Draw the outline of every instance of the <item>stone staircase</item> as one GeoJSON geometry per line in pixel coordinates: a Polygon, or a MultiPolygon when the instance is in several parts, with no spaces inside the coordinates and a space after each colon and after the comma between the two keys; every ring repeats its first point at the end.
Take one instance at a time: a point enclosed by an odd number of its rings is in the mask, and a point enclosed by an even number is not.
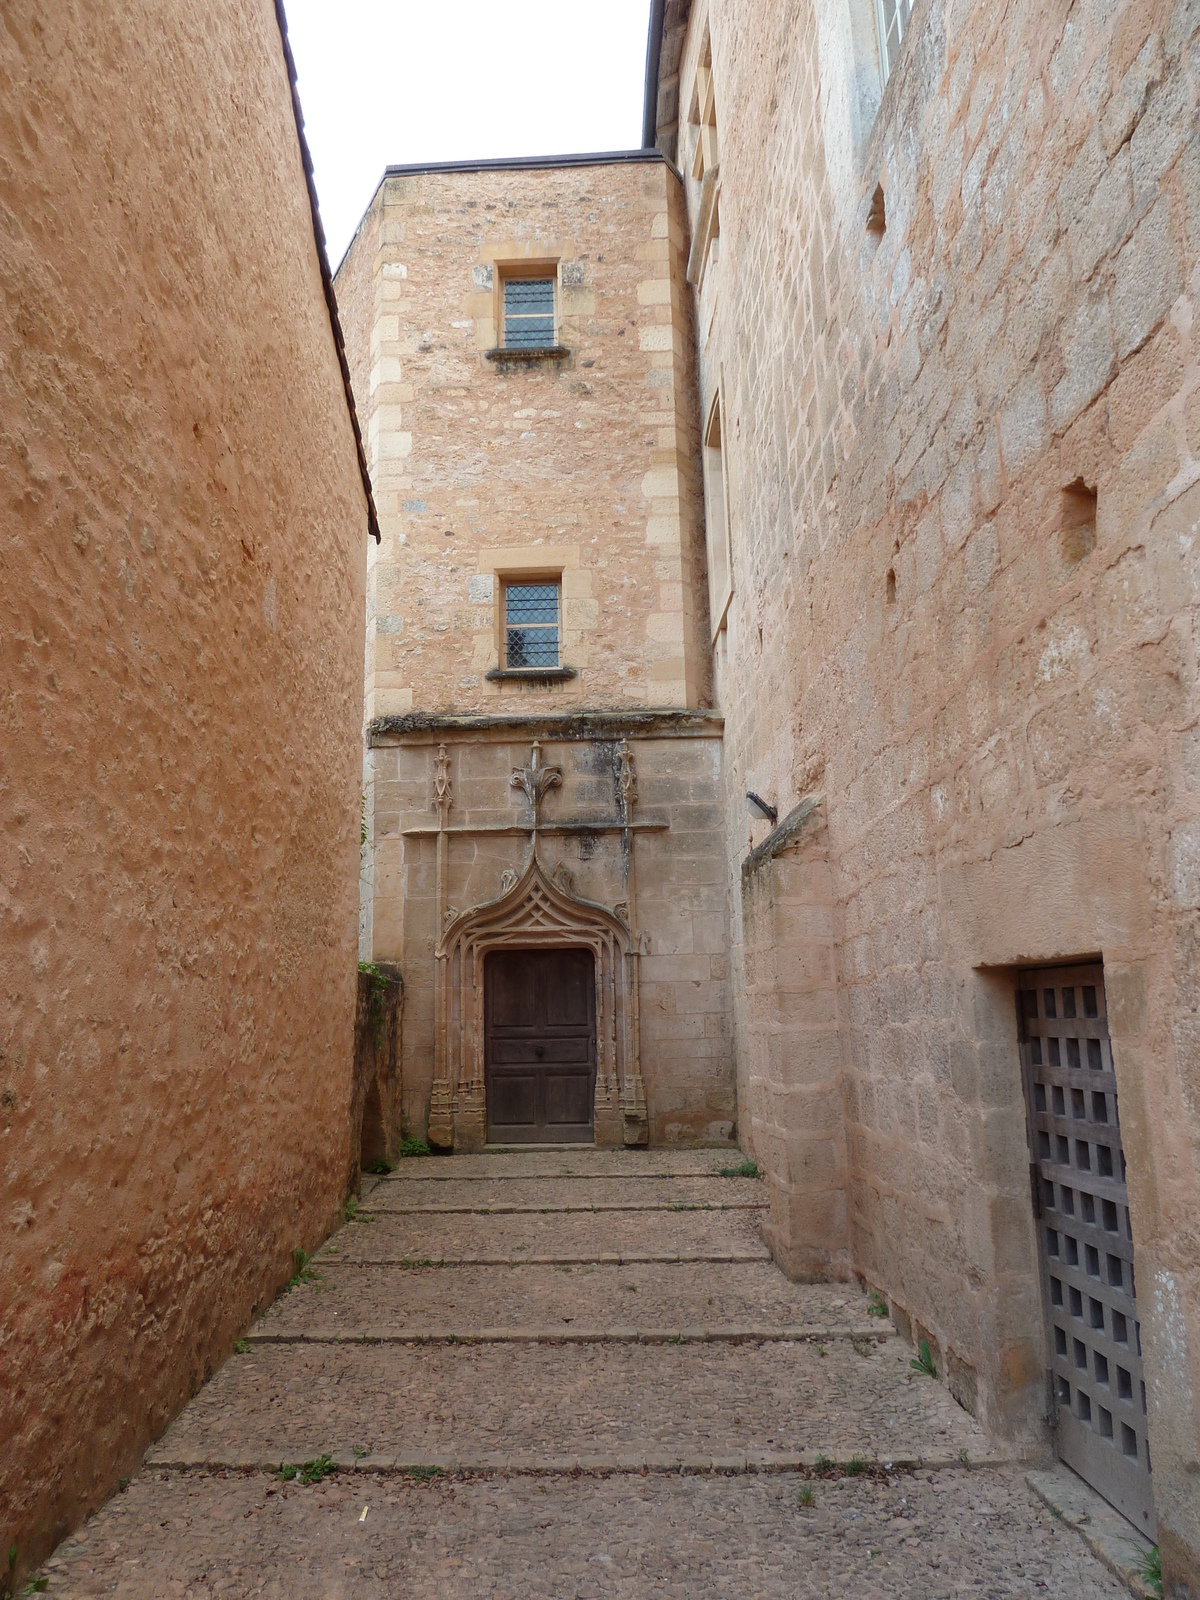
{"type": "Polygon", "coordinates": [[[911,1370],[911,1351],[854,1286],[790,1284],[772,1263],[759,1235],[766,1186],[753,1178],[721,1175],[725,1152],[603,1152],[575,1149],[413,1160],[367,1189],[357,1214],[314,1257],[311,1277],[280,1297],[146,1457],[144,1473],[45,1568],[54,1593],[153,1595],[407,1596],[718,1595],[788,1596],[863,1593],[1027,1595],[1032,1561],[1041,1593],[1082,1597],[1124,1592],[1072,1536],[1066,1536],[943,1385],[911,1370]],[[967,1558],[987,1577],[983,1588],[943,1586],[967,1558]]]}

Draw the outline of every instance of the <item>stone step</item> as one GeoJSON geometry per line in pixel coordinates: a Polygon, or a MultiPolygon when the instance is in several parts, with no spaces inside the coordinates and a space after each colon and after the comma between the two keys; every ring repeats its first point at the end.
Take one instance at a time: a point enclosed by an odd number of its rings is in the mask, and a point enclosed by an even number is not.
{"type": "Polygon", "coordinates": [[[693,1149],[656,1149],[604,1150],[585,1145],[549,1149],[533,1147],[464,1155],[403,1158],[392,1175],[393,1179],[458,1181],[463,1178],[505,1179],[534,1177],[627,1176],[717,1176],[722,1168],[736,1167],[746,1159],[737,1147],[693,1149]]]}
{"type": "Polygon", "coordinates": [[[713,1260],[769,1260],[759,1229],[760,1211],[731,1211],[532,1213],[500,1215],[442,1214],[365,1216],[339,1230],[315,1258],[320,1271],[336,1261],[418,1263],[462,1262],[502,1264],[523,1259],[566,1263],[677,1260],[684,1256],[713,1260]]]}
{"type": "Polygon", "coordinates": [[[802,1326],[834,1335],[865,1330],[859,1337],[890,1332],[887,1321],[867,1315],[867,1299],[856,1286],[792,1284],[768,1260],[707,1268],[691,1263],[615,1266],[529,1266],[515,1275],[510,1268],[460,1266],[450,1270],[398,1270],[387,1266],[323,1271],[323,1276],[282,1295],[256,1325],[254,1335],[298,1334],[309,1328],[350,1331],[370,1328],[413,1331],[452,1330],[465,1335],[482,1329],[627,1328],[679,1331],[686,1327],[802,1326]]]}
{"type": "Polygon", "coordinates": [[[396,1600],[473,1600],[485,1596],[682,1600],[808,1600],[975,1595],[994,1600],[1128,1600],[1128,1593],[1075,1534],[1032,1498],[1015,1468],[974,1471],[955,1469],[809,1481],[813,1505],[799,1503],[800,1482],[791,1474],[510,1477],[461,1478],[339,1473],[314,1486],[277,1483],[271,1476],[142,1473],[85,1524],[47,1565],[52,1594],[284,1596],[289,1600],[396,1600]]]}
{"type": "Polygon", "coordinates": [[[519,1215],[636,1212],[729,1211],[764,1211],[769,1207],[766,1200],[757,1198],[753,1200],[734,1200],[726,1203],[716,1202],[685,1203],[662,1201],[617,1200],[574,1203],[498,1202],[459,1203],[393,1204],[373,1200],[362,1208],[365,1221],[367,1215],[519,1215]]]}
{"type": "Polygon", "coordinates": [[[767,1185],[760,1180],[662,1176],[649,1178],[601,1177],[515,1179],[499,1182],[480,1178],[438,1182],[384,1179],[361,1201],[362,1210],[397,1212],[415,1210],[475,1210],[491,1212],[530,1210],[699,1209],[750,1209],[769,1205],[767,1185]]]}
{"type": "Polygon", "coordinates": [[[950,1458],[965,1450],[972,1460],[994,1459],[989,1442],[941,1384],[910,1371],[908,1345],[895,1338],[880,1345],[837,1340],[821,1351],[812,1343],[512,1345],[257,1345],[228,1361],[146,1457],[149,1465],[255,1465],[361,1452],[378,1460],[472,1470],[522,1470],[569,1462],[794,1459],[806,1452],[878,1460],[950,1458]]]}
{"type": "Polygon", "coordinates": [[[802,1342],[824,1343],[840,1337],[861,1341],[881,1339],[877,1329],[869,1327],[831,1328],[820,1325],[771,1326],[767,1325],[694,1326],[639,1328],[629,1326],[459,1327],[444,1324],[417,1328],[390,1325],[342,1326],[335,1324],[315,1324],[312,1328],[286,1329],[259,1326],[245,1336],[249,1344],[450,1344],[572,1344],[625,1343],[656,1344],[802,1342]]]}

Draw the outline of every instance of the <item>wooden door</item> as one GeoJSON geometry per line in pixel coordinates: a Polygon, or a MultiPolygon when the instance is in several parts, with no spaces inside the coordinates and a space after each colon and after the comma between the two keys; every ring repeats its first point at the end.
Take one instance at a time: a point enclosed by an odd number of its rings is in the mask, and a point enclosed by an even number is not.
{"type": "Polygon", "coordinates": [[[595,962],[590,950],[503,950],[488,954],[485,964],[485,1062],[488,1140],[493,1143],[592,1142],[596,1064],[595,962]]]}
{"type": "Polygon", "coordinates": [[[1055,1442],[1060,1457],[1150,1537],[1155,1530],[1133,1238],[1128,1205],[1117,1090],[1108,1031],[1102,966],[1031,970],[1021,974],[1022,1045],[1043,1289],[1053,1392],[1055,1442]]]}

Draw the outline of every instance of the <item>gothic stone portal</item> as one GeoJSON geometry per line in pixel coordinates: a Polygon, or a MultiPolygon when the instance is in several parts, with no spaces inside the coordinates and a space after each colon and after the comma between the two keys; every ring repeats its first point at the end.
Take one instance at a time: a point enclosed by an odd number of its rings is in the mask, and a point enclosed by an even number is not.
{"type": "Polygon", "coordinates": [[[596,1066],[595,962],[590,950],[522,950],[494,950],[485,961],[485,1059],[488,1143],[592,1142],[596,1066]]]}

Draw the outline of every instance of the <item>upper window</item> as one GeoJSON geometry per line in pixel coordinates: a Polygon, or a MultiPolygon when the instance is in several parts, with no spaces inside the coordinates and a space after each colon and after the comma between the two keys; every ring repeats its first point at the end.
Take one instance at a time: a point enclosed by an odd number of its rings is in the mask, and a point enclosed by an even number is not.
{"type": "Polygon", "coordinates": [[[709,267],[718,259],[720,234],[717,117],[712,66],[711,40],[706,29],[703,39],[693,87],[689,117],[694,145],[691,171],[700,186],[695,209],[692,245],[688,260],[687,277],[692,284],[702,286],[709,267]]]}
{"type": "Polygon", "coordinates": [[[912,10],[912,0],[876,0],[876,10],[879,41],[881,80],[885,85],[897,60],[903,36],[907,28],[912,10]]]}
{"type": "Polygon", "coordinates": [[[713,405],[704,434],[704,478],[706,521],[706,548],[708,567],[711,632],[714,640],[724,625],[732,593],[732,566],[726,494],[721,402],[719,395],[713,405]]]}
{"type": "Polygon", "coordinates": [[[559,667],[560,611],[560,586],[558,582],[507,583],[504,590],[504,665],[508,670],[532,668],[555,668],[559,667]]]}
{"type": "Polygon", "coordinates": [[[547,349],[555,347],[555,279],[540,278],[505,278],[503,282],[503,310],[504,344],[506,348],[547,349]]]}
{"type": "Polygon", "coordinates": [[[692,125],[695,142],[692,166],[692,176],[700,181],[718,165],[717,122],[712,66],[711,40],[706,30],[696,73],[689,119],[692,125]]]}

